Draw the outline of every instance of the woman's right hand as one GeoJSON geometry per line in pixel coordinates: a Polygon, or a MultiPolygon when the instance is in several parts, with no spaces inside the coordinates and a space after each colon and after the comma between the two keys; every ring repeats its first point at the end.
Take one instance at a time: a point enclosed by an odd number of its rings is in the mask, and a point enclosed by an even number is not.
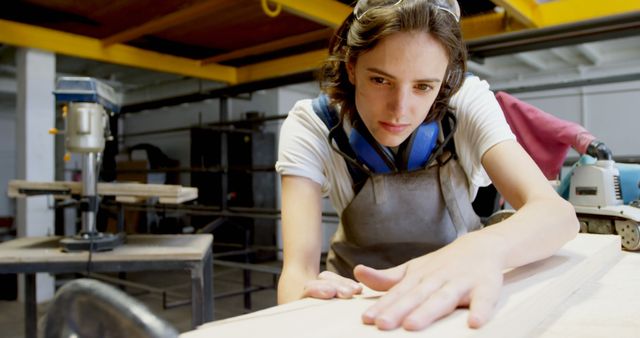
{"type": "Polygon", "coordinates": [[[324,271],[318,274],[317,279],[307,281],[304,286],[303,297],[307,297],[323,299],[340,298],[345,299],[352,298],[353,296],[362,292],[363,288],[361,284],[351,279],[343,277],[335,273],[328,271],[324,271]]]}

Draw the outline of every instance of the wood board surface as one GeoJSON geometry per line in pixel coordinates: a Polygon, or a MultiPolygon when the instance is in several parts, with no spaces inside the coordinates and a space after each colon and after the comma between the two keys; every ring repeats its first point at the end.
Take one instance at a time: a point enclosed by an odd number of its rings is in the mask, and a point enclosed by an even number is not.
{"type": "MultiPolygon", "coordinates": [[[[213,238],[211,234],[198,234],[196,235],[127,235],[125,244],[121,245],[110,251],[92,253],[92,261],[98,262],[130,260],[151,261],[178,260],[201,260],[210,248],[213,238]]],[[[62,252],[59,242],[62,237],[24,237],[1,243],[0,248],[0,263],[4,264],[39,263],[45,262],[49,263],[62,262],[85,262],[90,254],[86,251],[78,252],[62,252]]]]}
{"type": "Polygon", "coordinates": [[[459,309],[421,332],[409,332],[402,329],[383,331],[361,323],[360,316],[380,295],[369,290],[362,295],[349,300],[332,299],[328,300],[306,299],[246,315],[206,324],[195,330],[181,334],[181,338],[226,337],[253,337],[258,336],[268,338],[303,337],[336,338],[348,336],[353,338],[376,337],[525,337],[548,316],[551,311],[558,306],[582,285],[616,263],[621,254],[620,236],[579,234],[576,239],[569,242],[555,255],[547,259],[505,272],[504,285],[494,318],[480,330],[473,330],[466,327],[468,309],[459,309]]]}
{"type": "Polygon", "coordinates": [[[586,282],[578,291],[572,294],[558,307],[532,332],[531,336],[539,338],[565,338],[569,337],[592,338],[612,337],[619,338],[640,338],[640,293],[638,289],[640,285],[640,252],[624,252],[620,261],[598,279],[586,282]]]}
{"type": "MultiPolygon", "coordinates": [[[[185,187],[177,185],[150,184],[136,183],[97,183],[97,194],[107,196],[118,196],[118,200],[124,202],[132,202],[151,197],[159,197],[161,203],[167,203],[176,204],[198,198],[198,189],[193,187],[185,187]]],[[[43,182],[39,182],[19,180],[10,180],[8,187],[8,196],[14,198],[28,196],[20,191],[22,190],[59,192],[60,194],[53,194],[59,196],[67,193],[78,195],[82,193],[82,183],[69,181],[43,182]]]]}

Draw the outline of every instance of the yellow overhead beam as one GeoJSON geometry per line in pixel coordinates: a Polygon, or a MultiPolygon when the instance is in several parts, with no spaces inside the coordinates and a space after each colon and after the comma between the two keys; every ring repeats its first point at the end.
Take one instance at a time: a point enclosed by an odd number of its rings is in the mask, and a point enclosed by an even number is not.
{"type": "Polygon", "coordinates": [[[119,44],[104,48],[100,40],[83,36],[0,19],[0,42],[15,46],[43,49],[61,54],[100,61],[189,76],[233,84],[237,84],[237,77],[236,68],[215,64],[201,66],[199,61],[186,58],[168,55],[119,44]]]}
{"type": "MultiPolygon", "coordinates": [[[[271,13],[278,13],[278,8],[274,6],[281,6],[288,11],[306,18],[335,28],[339,27],[345,18],[353,11],[352,7],[333,0],[268,0],[270,7],[271,13]]],[[[461,24],[463,35],[467,40],[503,33],[524,28],[525,26],[509,18],[505,17],[504,13],[490,13],[462,19],[461,24]]]]}
{"type": "Polygon", "coordinates": [[[287,11],[327,26],[336,28],[340,26],[344,20],[353,10],[353,8],[340,2],[333,0],[270,0],[268,1],[282,7],[287,11]]]}
{"type": "Polygon", "coordinates": [[[492,2],[501,7],[504,8],[507,13],[525,26],[532,28],[538,27],[541,25],[542,21],[538,3],[534,0],[492,0],[492,2]]]}
{"type": "Polygon", "coordinates": [[[506,7],[505,11],[466,17],[461,20],[461,25],[464,39],[468,41],[475,39],[519,30],[532,27],[532,22],[536,28],[541,28],[626,13],[640,11],[640,1],[620,0],[608,0],[604,2],[600,0],[558,0],[534,5],[534,0],[492,0],[495,4],[506,7]],[[528,19],[524,19],[524,15],[529,15],[528,19]]]}
{"type": "Polygon", "coordinates": [[[139,37],[168,29],[175,26],[188,22],[194,19],[221,9],[226,5],[232,4],[235,0],[210,0],[198,3],[164,16],[152,20],[140,25],[115,34],[102,40],[103,46],[109,46],[115,44],[133,40],[139,37]]]}
{"type": "Polygon", "coordinates": [[[598,18],[631,12],[635,12],[640,11],[640,1],[636,0],[558,0],[540,3],[535,0],[492,0],[493,3],[504,8],[508,15],[530,28],[540,28],[598,18]]]}
{"type": "Polygon", "coordinates": [[[262,80],[313,70],[318,70],[322,62],[328,55],[326,49],[306,53],[258,63],[238,68],[238,83],[244,83],[262,80]]]}
{"type": "Polygon", "coordinates": [[[463,37],[466,42],[474,39],[520,30],[526,27],[524,25],[507,16],[504,12],[493,12],[495,13],[483,14],[465,18],[460,22],[463,37]]]}
{"type": "Polygon", "coordinates": [[[542,19],[541,23],[541,27],[551,26],[556,25],[621,14],[640,11],[640,1],[636,0],[608,0],[604,1],[600,0],[558,0],[540,4],[539,7],[542,19]]]}
{"type": "Polygon", "coordinates": [[[504,23],[505,17],[504,13],[500,13],[496,12],[496,13],[487,14],[474,16],[469,18],[463,18],[460,22],[463,38],[467,41],[486,36],[498,34],[504,32],[504,23]]]}

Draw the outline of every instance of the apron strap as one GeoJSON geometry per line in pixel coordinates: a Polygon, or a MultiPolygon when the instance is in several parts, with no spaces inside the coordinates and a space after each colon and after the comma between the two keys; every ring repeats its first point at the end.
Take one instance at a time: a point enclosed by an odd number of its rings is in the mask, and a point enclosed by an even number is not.
{"type": "Polygon", "coordinates": [[[440,167],[439,179],[444,200],[453,224],[456,229],[458,237],[464,235],[469,231],[478,229],[481,225],[478,218],[469,202],[468,189],[456,189],[453,187],[468,187],[466,176],[456,161],[452,161],[440,167]]]}

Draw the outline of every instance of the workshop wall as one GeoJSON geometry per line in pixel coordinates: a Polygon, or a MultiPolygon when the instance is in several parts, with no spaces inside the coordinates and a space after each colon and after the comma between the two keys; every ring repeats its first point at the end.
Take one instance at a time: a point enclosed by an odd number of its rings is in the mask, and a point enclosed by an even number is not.
{"type": "Polygon", "coordinates": [[[15,215],[15,203],[6,196],[6,191],[9,180],[16,178],[16,137],[15,133],[16,123],[15,109],[0,111],[0,186],[3,187],[0,191],[0,217],[4,216],[15,215]]]}

